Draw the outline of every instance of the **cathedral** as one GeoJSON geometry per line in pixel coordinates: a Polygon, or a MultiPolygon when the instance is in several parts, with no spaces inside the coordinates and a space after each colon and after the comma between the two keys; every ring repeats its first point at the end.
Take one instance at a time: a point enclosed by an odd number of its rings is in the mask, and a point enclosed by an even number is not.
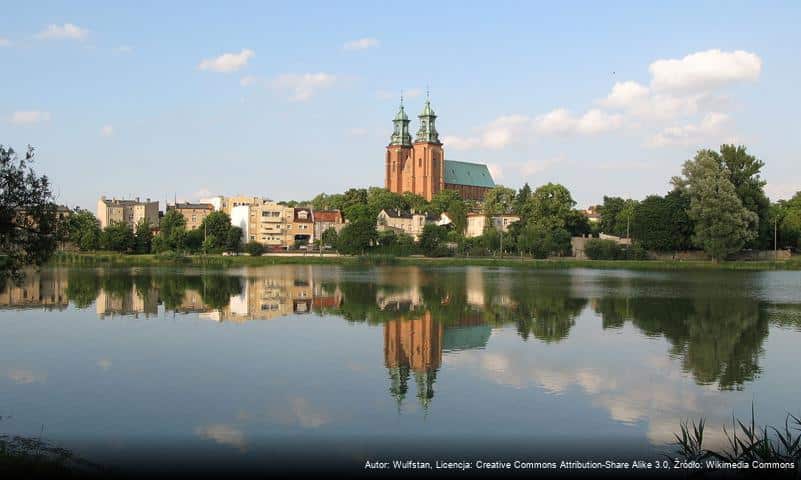
{"type": "Polygon", "coordinates": [[[386,165],[385,188],[396,193],[410,192],[421,196],[430,201],[434,195],[443,190],[454,190],[460,193],[463,199],[482,201],[486,192],[495,186],[493,179],[486,165],[445,159],[444,149],[435,126],[436,117],[427,95],[422,112],[418,115],[419,127],[413,143],[409,130],[409,119],[405,111],[402,97],[399,109],[393,121],[394,130],[386,152],[386,165]]]}

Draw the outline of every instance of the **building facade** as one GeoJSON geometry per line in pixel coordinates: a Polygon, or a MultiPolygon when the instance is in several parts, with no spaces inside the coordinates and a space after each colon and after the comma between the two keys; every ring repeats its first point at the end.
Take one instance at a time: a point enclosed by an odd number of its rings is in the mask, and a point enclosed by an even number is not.
{"type": "Polygon", "coordinates": [[[332,227],[338,234],[345,225],[342,213],[338,210],[321,210],[313,212],[314,228],[314,239],[322,239],[323,232],[332,227]]]}
{"type": "Polygon", "coordinates": [[[403,233],[412,237],[414,241],[417,241],[422,233],[426,224],[446,225],[451,223],[450,219],[445,214],[437,215],[412,211],[390,210],[384,210],[380,211],[377,218],[377,231],[393,231],[397,233],[403,233]]]}
{"type": "Polygon", "coordinates": [[[159,224],[159,205],[158,201],[152,201],[148,198],[143,202],[138,197],[132,200],[117,199],[113,198],[109,199],[102,195],[97,204],[97,217],[100,222],[101,228],[105,228],[112,223],[117,222],[127,223],[133,229],[143,219],[147,220],[151,227],[157,227],[159,224]]]}
{"type": "Polygon", "coordinates": [[[182,203],[176,203],[172,205],[167,205],[167,211],[175,210],[185,218],[187,230],[192,230],[200,227],[206,217],[207,216],[214,211],[214,205],[207,203],[191,203],[186,202],[182,203]]]}
{"type": "Polygon", "coordinates": [[[494,187],[494,182],[486,165],[473,163],[446,160],[443,145],[439,138],[435,123],[437,118],[427,96],[423,110],[418,117],[420,125],[413,143],[409,130],[409,119],[405,111],[402,99],[399,109],[393,121],[394,127],[390,142],[386,148],[385,167],[385,188],[396,193],[410,192],[421,196],[430,201],[434,195],[445,189],[458,191],[464,199],[481,201],[488,190],[494,187]]]}
{"type": "MultiPolygon", "coordinates": [[[[467,215],[467,225],[465,235],[468,238],[472,238],[480,236],[483,234],[488,225],[490,225],[489,219],[486,215],[479,213],[472,213],[467,215]]],[[[515,215],[496,215],[491,217],[491,224],[498,231],[506,233],[511,224],[520,220],[520,217],[515,215]]]]}

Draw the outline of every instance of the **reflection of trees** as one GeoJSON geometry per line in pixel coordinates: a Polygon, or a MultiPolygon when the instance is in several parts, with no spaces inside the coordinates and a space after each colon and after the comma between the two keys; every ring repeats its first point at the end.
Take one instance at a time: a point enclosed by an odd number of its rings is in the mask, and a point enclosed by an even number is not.
{"type": "Polygon", "coordinates": [[[221,309],[229,304],[231,295],[238,295],[242,293],[242,284],[239,277],[220,274],[213,274],[211,275],[204,275],[201,277],[203,286],[201,292],[201,297],[204,303],[209,307],[213,309],[221,309]]]}
{"type": "Polygon", "coordinates": [[[66,292],[67,298],[72,301],[77,308],[88,308],[96,299],[100,290],[100,279],[96,271],[90,270],[76,270],[70,269],[68,273],[66,292]]]}

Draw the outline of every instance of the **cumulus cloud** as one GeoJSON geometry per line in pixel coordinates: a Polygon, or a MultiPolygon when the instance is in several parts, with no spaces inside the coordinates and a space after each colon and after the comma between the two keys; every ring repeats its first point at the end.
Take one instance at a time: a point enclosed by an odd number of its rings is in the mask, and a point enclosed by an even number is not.
{"type": "Polygon", "coordinates": [[[272,87],[279,90],[287,90],[290,94],[289,99],[293,101],[305,101],[310,99],[318,91],[330,87],[335,83],[337,79],[335,75],[319,72],[321,73],[289,74],[284,74],[277,77],[272,81],[272,87]]]}
{"type": "Polygon", "coordinates": [[[11,123],[17,125],[30,125],[48,121],[50,120],[51,116],[50,112],[40,111],[18,111],[13,113],[10,119],[11,123]]]}
{"type": "Polygon", "coordinates": [[[53,39],[55,40],[60,39],[83,40],[87,38],[89,34],[88,30],[70,23],[66,23],[61,25],[50,24],[42,31],[37,34],[35,38],[44,39],[53,39]]]}
{"type": "Polygon", "coordinates": [[[381,44],[377,39],[368,37],[366,38],[362,38],[346,42],[343,46],[343,49],[348,51],[363,50],[371,48],[377,47],[381,44]]]}
{"type": "Polygon", "coordinates": [[[611,131],[620,128],[622,124],[622,116],[615,114],[609,114],[597,109],[591,109],[581,116],[577,117],[573,116],[568,110],[560,108],[539,116],[534,121],[534,130],[540,134],[547,135],[586,134],[596,134],[611,131]]]}
{"type": "Polygon", "coordinates": [[[224,73],[228,73],[236,71],[246,66],[248,62],[256,53],[249,49],[244,49],[238,53],[226,53],[215,58],[203,59],[198,66],[200,70],[224,73]]]}
{"type": "Polygon", "coordinates": [[[101,127],[100,132],[101,136],[108,137],[112,136],[114,132],[113,127],[112,125],[103,125],[105,126],[101,127]]]}
{"type": "Polygon", "coordinates": [[[725,52],[718,49],[712,49],[691,54],[679,59],[661,59],[652,63],[649,68],[652,79],[651,85],[654,90],[671,90],[692,91],[707,90],[731,83],[757,80],[761,72],[762,64],[760,57],[755,54],[741,50],[730,52],[725,52]]]}
{"type": "Polygon", "coordinates": [[[669,127],[664,129],[652,137],[649,142],[649,146],[658,147],[673,145],[689,145],[706,142],[706,139],[711,136],[718,136],[722,134],[722,127],[730,120],[727,114],[716,112],[712,112],[705,115],[700,123],[669,127]]]}

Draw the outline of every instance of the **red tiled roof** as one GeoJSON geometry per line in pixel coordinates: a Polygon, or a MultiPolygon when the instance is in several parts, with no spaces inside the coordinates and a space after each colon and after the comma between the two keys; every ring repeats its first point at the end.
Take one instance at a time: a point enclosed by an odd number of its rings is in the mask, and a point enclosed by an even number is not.
{"type": "Polygon", "coordinates": [[[342,216],[340,211],[336,210],[330,211],[315,211],[313,215],[314,215],[314,221],[317,222],[342,223],[342,216]]]}

